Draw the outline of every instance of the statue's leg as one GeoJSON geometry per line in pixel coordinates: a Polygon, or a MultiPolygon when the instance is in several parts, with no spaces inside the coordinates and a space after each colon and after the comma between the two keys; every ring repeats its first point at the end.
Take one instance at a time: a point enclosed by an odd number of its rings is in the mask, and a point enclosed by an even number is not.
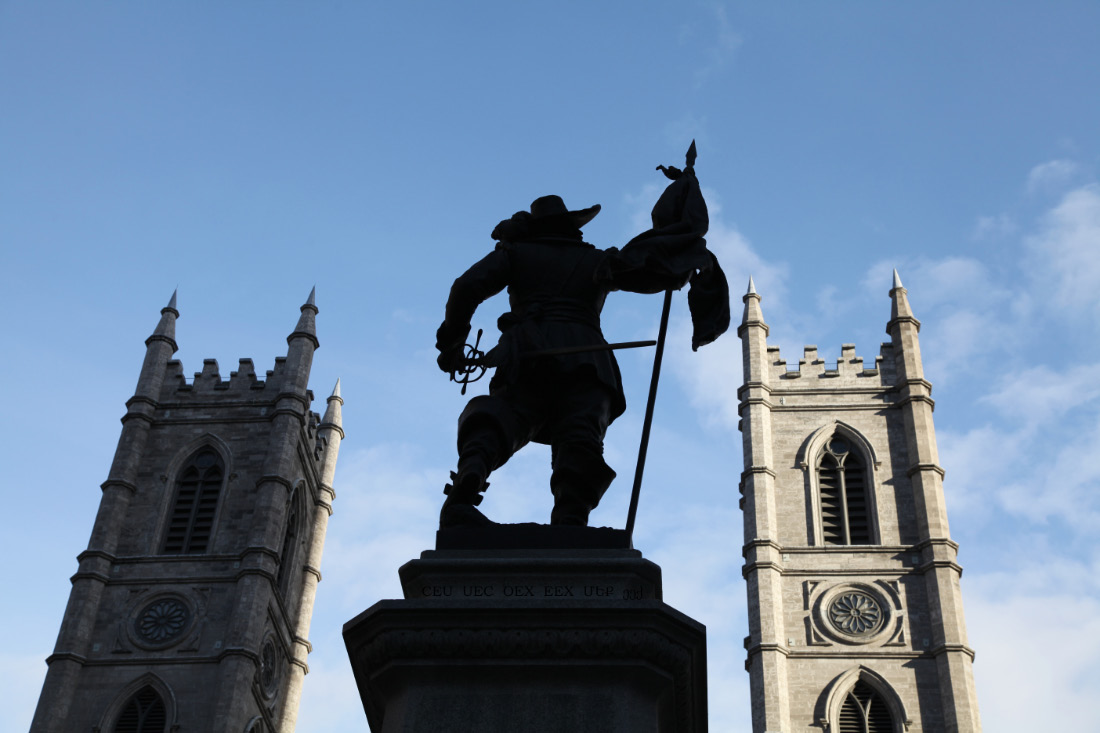
{"type": "Polygon", "coordinates": [[[441,527],[467,525],[483,525],[493,523],[475,508],[482,502],[482,494],[489,486],[487,479],[491,472],[505,463],[527,440],[527,431],[522,414],[513,409],[507,401],[495,395],[473,397],[460,416],[458,430],[458,448],[459,458],[456,472],[451,475],[452,481],[444,490],[448,497],[441,512],[441,527]]]}
{"type": "Polygon", "coordinates": [[[602,446],[569,443],[553,447],[553,470],[550,483],[555,500],[551,516],[551,524],[587,526],[589,514],[598,504],[616,474],[602,459],[602,446]]]}
{"type": "Polygon", "coordinates": [[[601,386],[593,384],[584,389],[579,389],[562,401],[558,418],[553,426],[551,489],[555,498],[550,524],[587,526],[589,513],[598,503],[617,474],[603,461],[603,439],[610,420],[610,394],[601,386]]]}

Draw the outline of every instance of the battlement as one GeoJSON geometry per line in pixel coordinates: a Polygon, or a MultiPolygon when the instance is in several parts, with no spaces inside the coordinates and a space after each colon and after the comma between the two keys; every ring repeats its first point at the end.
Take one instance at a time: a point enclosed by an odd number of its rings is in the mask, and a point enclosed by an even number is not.
{"type": "MultiPolygon", "coordinates": [[[[202,370],[194,373],[193,379],[188,382],[181,361],[173,359],[167,362],[165,379],[159,401],[175,410],[192,405],[208,414],[214,400],[230,410],[224,416],[239,418],[241,409],[250,412],[262,405],[262,414],[268,414],[266,408],[275,402],[282,392],[286,357],[275,357],[275,369],[266,371],[266,379],[258,380],[252,359],[240,358],[238,369],[231,372],[228,380],[222,379],[217,359],[204,359],[202,370]]],[[[322,417],[310,409],[306,414],[303,428],[307,443],[313,445],[313,457],[316,462],[322,460],[329,439],[320,429],[322,417]]],[[[312,390],[307,390],[307,398],[312,405],[314,397],[312,390]]]]}
{"type": "Polygon", "coordinates": [[[863,357],[857,356],[855,344],[842,344],[840,356],[830,359],[822,358],[816,345],[805,345],[802,358],[793,363],[781,358],[779,346],[767,346],[767,366],[770,382],[774,384],[790,383],[790,387],[795,387],[794,380],[812,380],[815,384],[824,380],[834,380],[836,385],[855,386],[890,386],[895,382],[894,351],[891,342],[883,342],[880,347],[880,352],[871,363],[866,363],[863,357]]]}
{"type": "Polygon", "coordinates": [[[237,370],[231,371],[228,380],[222,379],[217,359],[204,359],[202,370],[195,373],[189,382],[182,364],[179,360],[174,359],[167,361],[165,378],[161,391],[161,401],[178,401],[182,392],[207,395],[216,393],[224,397],[228,393],[251,399],[260,398],[274,399],[284,388],[286,356],[277,356],[275,360],[274,369],[266,371],[264,379],[258,379],[252,359],[241,357],[237,370]]]}

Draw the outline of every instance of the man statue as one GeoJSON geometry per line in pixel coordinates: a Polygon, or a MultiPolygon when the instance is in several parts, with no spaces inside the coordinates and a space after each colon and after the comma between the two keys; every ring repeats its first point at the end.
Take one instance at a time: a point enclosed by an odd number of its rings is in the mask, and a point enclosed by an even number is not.
{"type": "Polygon", "coordinates": [[[458,419],[458,463],[441,512],[440,527],[488,525],[493,523],[478,510],[490,474],[530,441],[551,445],[551,490],[555,499],[550,524],[584,526],[616,474],[603,460],[603,442],[607,428],[626,408],[618,365],[600,330],[600,314],[608,292],[619,289],[652,293],[681,288],[690,277],[693,285],[689,298],[696,323],[695,346],[715,339],[729,324],[729,308],[724,276],[702,238],[707,228],[706,208],[692,169],[694,144],[686,171],[670,168],[665,173],[674,180],[654,209],[654,227],[621,249],[601,250],[583,240],[581,229],[600,212],[600,205],[570,211],[559,196],[543,196],[493,229],[496,248],[454,282],[447,302],[445,320],[437,332],[438,364],[444,372],[461,372],[467,364],[465,344],[477,305],[508,287],[510,310],[497,320],[502,336],[485,361],[497,367],[487,395],[473,397],[458,419]],[[540,353],[570,349],[572,353],[540,353]]]}

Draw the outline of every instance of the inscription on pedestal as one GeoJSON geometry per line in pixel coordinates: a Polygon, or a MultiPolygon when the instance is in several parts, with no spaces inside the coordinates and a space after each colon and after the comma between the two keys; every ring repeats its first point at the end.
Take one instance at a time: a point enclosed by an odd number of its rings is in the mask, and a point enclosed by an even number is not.
{"type": "Polygon", "coordinates": [[[420,578],[407,592],[407,597],[427,599],[508,601],[515,600],[563,601],[578,600],[648,601],[657,599],[654,589],[643,584],[634,579],[613,579],[592,583],[577,583],[543,579],[527,581],[497,580],[478,582],[452,582],[446,578],[420,578]]]}

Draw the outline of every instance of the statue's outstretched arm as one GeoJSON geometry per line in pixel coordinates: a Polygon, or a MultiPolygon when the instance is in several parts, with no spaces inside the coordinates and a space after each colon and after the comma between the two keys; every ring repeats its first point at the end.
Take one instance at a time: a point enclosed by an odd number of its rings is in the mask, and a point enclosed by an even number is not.
{"type": "Polygon", "coordinates": [[[444,372],[453,371],[456,365],[461,363],[464,346],[470,331],[472,316],[481,303],[500,292],[507,286],[509,269],[508,258],[505,247],[499,247],[471,267],[462,275],[454,281],[447,301],[444,320],[437,332],[436,348],[441,352],[437,363],[444,372]]]}

